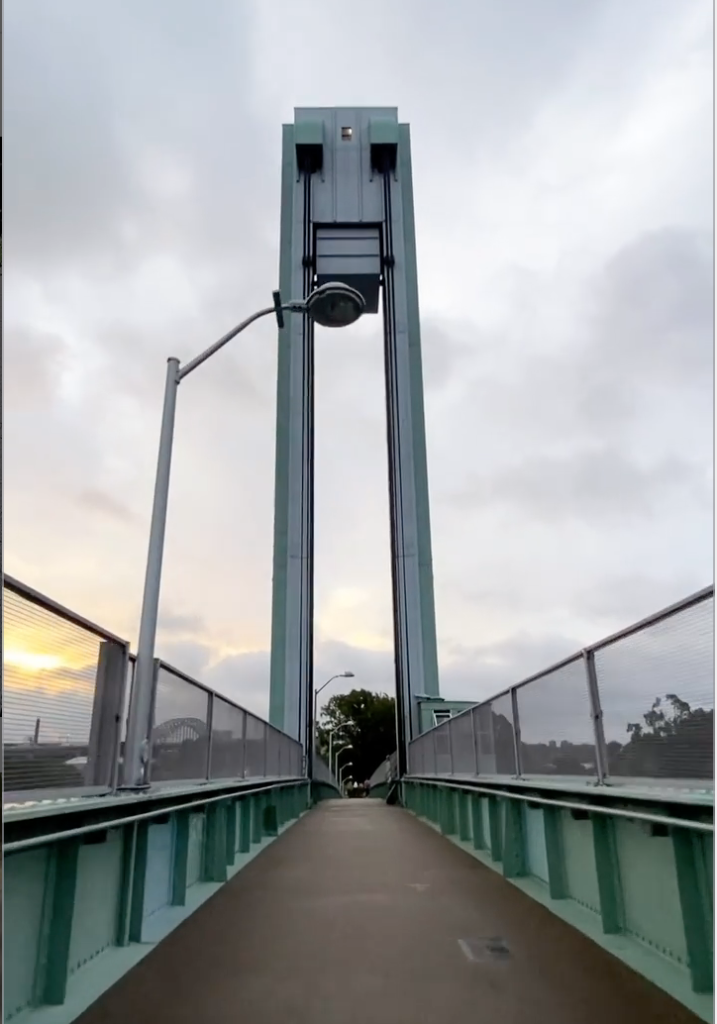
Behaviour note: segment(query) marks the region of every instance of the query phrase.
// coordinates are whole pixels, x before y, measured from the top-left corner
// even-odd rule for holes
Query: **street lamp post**
[[[348,762],[340,768],[339,777],[339,787],[343,795],[343,784],[344,786],[343,779],[344,773],[346,769],[353,766],[352,762]]]
[[[338,760],[341,753],[347,750],[352,750],[353,748],[352,743],[346,743],[344,746],[340,747],[336,754],[333,767],[334,775],[338,766]],[[331,759],[330,757],[329,764],[329,770],[332,771]]]
[[[338,678],[354,678],[354,673],[348,670],[341,673],[335,674],[319,687],[315,690],[314,711],[314,748],[318,753],[318,697],[321,692],[329,683]]]
[[[123,788],[145,788],[154,668],[155,649],[168,500],[177,393],[182,380],[258,319],[272,314],[276,316],[279,328],[284,328],[284,311],[305,314],[322,327],[346,327],[361,317],[365,307],[363,296],[353,288],[339,283],[328,283],[314,290],[306,300],[282,303],[279,291],[273,293],[274,304],[254,313],[182,367],[176,357],[168,358],[158,457],[137,654],[128,718],[128,726],[123,758]]]

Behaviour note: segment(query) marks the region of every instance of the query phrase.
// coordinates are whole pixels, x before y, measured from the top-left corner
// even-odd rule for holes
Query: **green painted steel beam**
[[[117,929],[117,945],[121,947],[128,945],[130,938],[131,905],[134,879],[134,871],[138,825],[136,822],[125,826],[123,833],[123,845]]]
[[[190,825],[190,812],[180,812],[175,816],[174,825],[174,836],[171,903],[175,906],[184,906],[186,902]]]
[[[504,828],[503,851],[503,873],[506,878],[516,878],[526,876],[526,853],[522,805],[512,801],[507,801],[503,808]]]
[[[482,806],[482,798],[478,796],[474,795],[469,797],[471,801],[472,833],[473,846],[475,850],[484,850],[486,847],[486,841],[484,833]]]
[[[276,837],[278,834],[278,821],[276,804],[272,801],[267,801],[263,809],[262,820],[262,832],[264,836],[271,837]]]
[[[594,816],[592,820],[593,839],[598,888],[603,931],[607,934],[620,934],[624,929],[624,907],[618,857],[615,840],[614,823],[608,818]]]
[[[227,880],[227,823],[226,804],[218,803],[207,808],[206,816],[204,853],[203,864],[203,881],[223,883]]]
[[[488,800],[490,851],[492,859],[497,862],[502,860],[503,851],[502,846],[501,809],[499,798],[491,795]]]
[[[80,843],[79,839],[73,838],[57,845],[54,854],[54,873],[49,924],[46,942],[42,989],[42,1002],[49,1005],[63,1005],[66,996],[69,968],[69,960],[74,911]]]
[[[447,836],[456,834],[455,809],[455,800],[453,790],[449,788],[443,788],[440,792],[440,824],[442,833]]]
[[[480,862],[501,873],[510,882],[707,1021],[713,1022],[713,943],[712,828],[704,819],[705,808],[698,803],[679,825],[672,824],[675,805],[666,800],[664,815],[645,813],[628,805],[622,790],[604,795],[616,802],[597,806],[537,798],[534,786],[504,794],[491,788],[421,780],[427,807],[435,807],[436,825],[448,838],[464,847],[459,831],[447,831],[456,802],[449,799],[451,791],[470,795],[473,853]],[[529,833],[522,806],[540,809],[544,835]],[[655,859],[641,872],[638,858],[650,854],[644,836],[655,836]],[[483,800],[489,800],[487,843],[484,834]],[[655,907],[655,893],[664,891],[665,910]],[[418,806],[409,781],[407,806]],[[664,836],[671,836],[672,855],[666,855]],[[663,915],[676,913],[680,916],[666,923]],[[654,884],[644,881],[649,868]],[[580,883],[574,893],[568,880]],[[543,838],[545,859],[540,855]]]
[[[233,866],[235,859],[237,811],[237,805],[235,800],[229,800],[225,807],[225,863],[227,867]]]
[[[142,937],[148,853],[148,846],[149,824],[145,821],[137,822],[135,834],[134,856],[132,860],[132,876],[130,900],[128,938],[130,942],[142,942]]]
[[[697,993],[709,993],[713,992],[714,970],[713,943],[714,932],[712,900],[710,890],[710,875],[705,862],[704,851],[699,837],[688,833],[683,829],[673,829],[672,838],[676,869],[678,888],[693,991]]]
[[[468,842],[471,838],[471,833],[469,795],[460,791],[457,793],[458,831],[459,839],[463,842]]]
[[[251,836],[252,844],[258,844],[262,842],[263,836],[263,811],[265,798],[263,793],[257,793],[252,799],[252,825]]]
[[[253,822],[252,811],[252,797],[244,797],[240,800],[239,807],[240,820],[239,829],[239,852],[245,854],[251,852],[252,838],[252,826]]]
[[[562,830],[562,822],[561,813],[557,808],[542,808],[548,877],[549,892],[552,899],[565,899],[568,895],[568,890]]]

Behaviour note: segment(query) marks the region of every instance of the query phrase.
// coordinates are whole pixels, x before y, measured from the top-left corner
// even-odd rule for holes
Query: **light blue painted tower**
[[[284,125],[280,268],[280,290],[284,300],[305,298],[315,286],[338,280],[359,289],[366,300],[366,312],[376,314],[382,307],[384,334],[399,764],[405,766],[405,744],[419,733],[418,695],[439,696],[431,545],[409,125],[399,123],[396,108],[297,108],[293,125]],[[270,713],[270,722],[303,742],[310,756],[312,728],[313,656],[314,329],[307,317],[291,316],[279,334]]]

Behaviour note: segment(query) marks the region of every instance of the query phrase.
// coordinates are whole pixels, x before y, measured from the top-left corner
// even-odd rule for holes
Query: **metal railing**
[[[117,783],[116,724],[120,712],[122,693],[117,691],[116,672],[126,673],[129,655],[127,642],[14,579],[3,576],[3,730],[4,764],[3,788],[5,792],[110,788]]]
[[[714,586],[710,587],[578,653],[429,730],[409,744],[409,774],[417,776],[485,776],[582,781],[594,784],[615,783],[706,788],[714,779]]]
[[[330,770],[324,759],[314,752],[312,768],[312,777],[314,781],[331,787],[339,791],[340,788],[338,780]]]
[[[213,781],[231,778],[276,778],[301,776],[303,752],[300,744],[262,719],[161,660],[156,665],[152,731],[149,752],[149,781],[153,783],[195,780]]]
[[[116,791],[121,782],[121,767],[134,665],[129,643],[10,577],[3,576],[4,773],[3,784],[5,802],[69,795],[92,795]],[[147,781],[151,786],[188,782],[220,781],[224,779],[299,778],[304,774],[302,745],[237,704],[160,660],[156,662],[151,724],[147,726]]]
[[[379,786],[388,785],[398,777],[397,762],[397,754],[394,752],[382,762],[374,772],[369,780],[369,792],[373,789]]]

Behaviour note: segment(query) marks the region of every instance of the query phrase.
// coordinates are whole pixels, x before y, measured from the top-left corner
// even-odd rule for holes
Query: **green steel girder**
[[[77,801],[69,811],[62,805],[43,809],[43,814],[10,814],[6,822],[4,860],[5,904],[5,933],[13,952],[4,979],[5,1021],[23,1013],[24,1023],[42,1017],[51,1006],[53,1024],[71,1024],[104,989],[109,987],[277,835],[309,807],[309,780],[290,780],[277,785],[220,784],[173,794],[161,793],[117,799]]]
[[[400,785],[404,806],[537,901],[670,994],[704,1020],[713,1021],[713,891],[711,873],[713,841],[713,809],[702,799],[658,802],[653,792],[640,801],[634,792],[576,793],[567,787],[562,795],[555,785],[543,790],[514,780],[497,785],[483,781],[473,786],[449,781],[405,778]],[[646,872],[652,880],[645,884]]]

